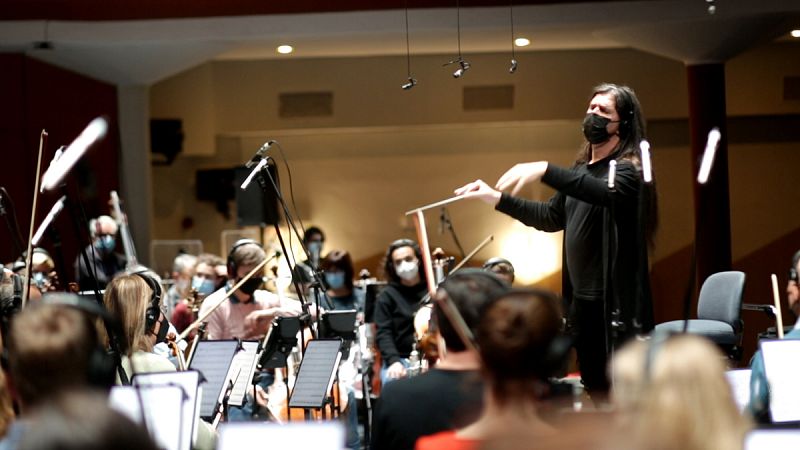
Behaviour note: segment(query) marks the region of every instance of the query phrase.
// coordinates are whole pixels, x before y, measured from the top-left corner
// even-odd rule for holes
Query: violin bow
[[[32,242],[34,230],[36,210],[39,190],[39,186],[41,171],[41,165],[43,150],[47,142],[48,133],[43,129],[40,134],[40,138],[36,172],[35,179],[35,185],[31,213],[31,217],[29,231],[29,236],[26,254],[25,253],[26,261],[25,269],[27,277],[26,285],[22,295],[21,308],[24,309],[30,295],[31,281],[32,277],[31,273],[32,265]]]

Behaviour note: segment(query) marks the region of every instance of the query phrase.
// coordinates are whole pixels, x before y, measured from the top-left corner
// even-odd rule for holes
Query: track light
[[[518,64],[516,59],[512,59],[511,61],[511,65],[508,72],[512,74],[516,72]]]
[[[415,78],[409,77],[407,83],[404,84],[400,87],[404,90],[408,90],[412,88],[417,85],[417,81]]]
[[[457,59],[448,62],[442,65],[445,66],[458,63],[460,67],[453,72],[453,77],[458,78],[462,77],[466,71],[470,69],[471,64],[459,56]]]

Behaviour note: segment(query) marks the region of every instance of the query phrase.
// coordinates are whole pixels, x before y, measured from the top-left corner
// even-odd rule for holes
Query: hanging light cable
[[[417,81],[412,75],[411,69],[410,54],[409,23],[408,14],[408,0],[405,0],[405,31],[406,35],[407,57],[407,82],[400,86],[404,90],[408,90],[412,88],[417,84]]]
[[[509,69],[509,73],[512,74],[516,72],[518,64],[515,55],[515,38],[514,27],[513,4],[513,0],[511,0],[510,5],[510,19],[511,41],[511,65]]]
[[[457,59],[452,60],[442,65],[445,66],[457,63],[460,67],[452,73],[454,78],[460,78],[471,67],[470,63],[464,60],[462,56],[461,48],[460,31],[460,4],[459,0],[456,0],[457,16],[457,35],[458,51],[458,55]]]

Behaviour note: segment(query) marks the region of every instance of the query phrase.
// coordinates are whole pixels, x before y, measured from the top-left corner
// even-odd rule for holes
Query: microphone
[[[42,189],[49,191],[55,189],[64,177],[86,151],[94,144],[104,137],[108,130],[108,121],[103,117],[98,117],[93,120],[82,132],[67,148],[59,158],[54,161],[42,177]]]
[[[31,241],[31,246],[33,247],[37,246],[43,234],[52,222],[63,209],[66,198],[66,196],[62,196],[53,206],[38,228]]]
[[[717,147],[721,139],[721,135],[720,130],[715,126],[708,134],[707,142],[703,156],[697,180],[700,185],[705,184],[708,180]]]
[[[269,140],[260,147],[255,154],[245,165],[246,168],[250,168],[254,165],[260,162],[264,157],[264,155],[269,149],[276,141],[272,140]]]

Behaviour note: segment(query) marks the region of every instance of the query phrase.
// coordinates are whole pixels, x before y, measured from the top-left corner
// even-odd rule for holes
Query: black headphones
[[[246,245],[255,245],[261,247],[259,243],[252,239],[244,238],[245,239],[240,239],[234,243],[229,252],[227,259],[227,267],[228,275],[230,279],[236,279],[237,275],[238,267],[236,262],[234,259],[234,254],[237,249]]]
[[[145,322],[146,332],[152,332],[161,315],[161,309],[162,289],[159,282],[145,272],[139,271],[132,274],[139,276],[148,286],[152,292],[147,309],[145,313]]]
[[[109,389],[115,384],[116,368],[114,359],[103,346],[92,318],[98,318],[104,321],[110,332],[115,334],[120,339],[125,339],[125,335],[119,322],[114,316],[110,314],[104,306],[94,301],[83,298],[75,294],[59,292],[45,294],[42,299],[42,305],[62,306],[72,308],[84,313],[87,317],[86,323],[95,337],[97,343],[90,356],[87,377],[88,383],[92,386]]]

